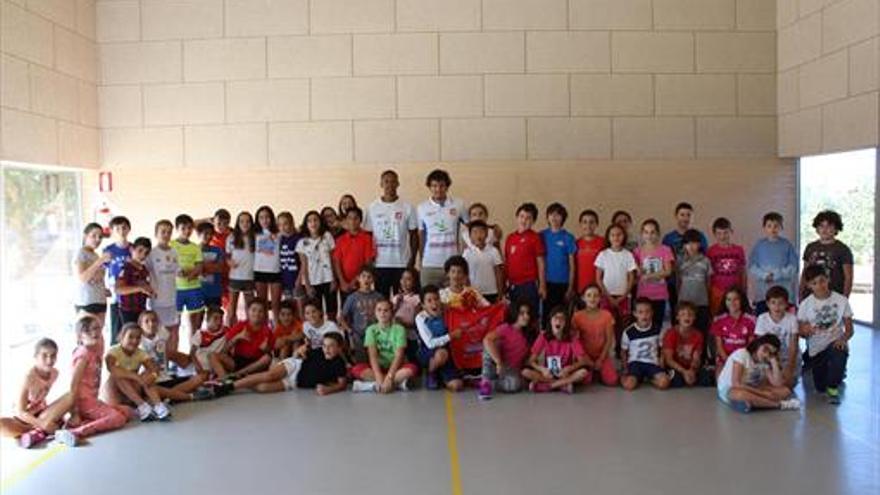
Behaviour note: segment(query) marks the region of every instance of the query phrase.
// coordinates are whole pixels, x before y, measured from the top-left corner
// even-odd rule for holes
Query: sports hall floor
[[[93,438],[88,445],[73,449],[51,446],[24,452],[4,439],[0,460],[3,495],[40,494],[279,494],[537,494],[585,493],[590,495],[667,494],[880,494],[880,333],[859,326],[853,342],[843,404],[836,408],[809,394],[802,412],[768,412],[743,415],[727,410],[714,397],[714,389],[659,392],[643,388],[632,394],[597,386],[571,396],[518,394],[480,403],[472,391],[452,396],[443,393],[418,391],[385,397],[344,393],[324,398],[306,392],[269,395],[242,394],[209,403],[176,406],[173,423],[131,424],[121,431]]]

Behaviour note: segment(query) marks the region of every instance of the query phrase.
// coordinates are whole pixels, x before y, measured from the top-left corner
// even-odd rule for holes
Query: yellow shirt
[[[108,355],[115,358],[117,366],[131,372],[137,373],[145,362],[150,359],[146,352],[139,348],[137,349],[130,355],[125,352],[120,345],[115,345],[108,351]]]
[[[197,263],[203,263],[203,256],[200,244],[192,242],[184,243],[174,239],[170,244],[177,254],[179,267],[182,270],[189,270],[195,267]],[[189,279],[178,276],[176,279],[176,286],[178,291],[197,289],[201,288],[201,282],[200,277]]]

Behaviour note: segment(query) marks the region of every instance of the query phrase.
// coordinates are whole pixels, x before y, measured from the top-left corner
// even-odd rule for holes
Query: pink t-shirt
[[[101,381],[101,357],[103,353],[100,344],[91,348],[81,345],[76,348],[73,354],[73,368],[77,367],[79,362],[85,360],[86,364],[85,370],[78,388],[78,396],[74,398],[77,402],[82,401],[93,401],[97,399]]]
[[[669,297],[666,279],[656,280],[645,280],[644,275],[662,272],[664,268],[664,264],[673,262],[675,258],[671,249],[667,246],[662,244],[657,246],[650,252],[646,252],[645,247],[643,246],[636,248],[633,253],[637,264],[641,270],[637,290],[637,297],[645,297],[652,300],[665,300]]]
[[[706,254],[710,261],[712,269],[712,274],[710,278],[711,284],[714,288],[721,290],[726,290],[736,286],[739,286],[742,280],[742,274],[746,267],[746,257],[745,252],[742,246],[732,244],[727,247],[723,247],[717,244],[710,246]]]
[[[560,368],[571,364],[580,358],[584,356],[585,352],[579,339],[576,338],[569,341],[563,341],[554,339],[550,340],[546,339],[543,332],[533,344],[531,351],[532,355],[538,355],[540,361],[543,361],[545,367],[553,369],[553,360],[558,359]]]
[[[504,365],[512,369],[518,370],[522,368],[529,351],[527,341],[521,329],[507,323],[504,323],[495,329],[497,339],[496,342]]]
[[[711,334],[720,337],[722,341],[722,346],[724,350],[728,355],[739,349],[746,347],[750,341],[754,338],[754,334],[756,321],[752,315],[747,314],[743,314],[738,318],[734,318],[729,315],[724,315],[717,318],[713,323],[711,327]]]

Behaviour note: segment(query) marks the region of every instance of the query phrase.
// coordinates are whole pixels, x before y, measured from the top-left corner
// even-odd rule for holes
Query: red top
[[[375,248],[372,236],[369,232],[361,230],[354,234],[347,231],[335,239],[336,247],[333,253],[333,257],[340,263],[343,279],[346,283],[350,283],[356,279],[361,268],[374,260],[376,256]]]
[[[575,257],[577,276],[577,293],[581,295],[587,286],[596,282],[596,274],[595,261],[598,255],[605,247],[605,239],[599,236],[594,236],[592,240],[588,241],[581,238],[578,239],[576,244],[577,248],[576,259]]]
[[[674,351],[674,358],[677,363],[686,368],[691,369],[694,360],[696,352],[701,351],[703,347],[703,338],[700,332],[695,329],[691,330],[685,338],[676,328],[671,328],[667,330],[663,339],[663,349],[670,349]]]
[[[513,285],[517,285],[538,280],[538,270],[537,257],[545,255],[545,250],[541,236],[533,230],[522,232],[512,232],[505,241],[505,255],[508,281]]]
[[[248,359],[258,359],[264,354],[271,351],[274,344],[272,332],[268,325],[264,324],[261,328],[256,331],[252,331],[248,321],[241,321],[227,331],[226,336],[227,340],[231,340],[237,335],[242,332],[248,332],[249,338],[237,341],[231,350],[233,356]]]
[[[215,231],[209,243],[210,247],[211,246],[217,247],[221,249],[225,252],[226,248],[227,240],[231,233],[231,229],[227,229],[227,233],[222,233]]]
[[[728,355],[741,348],[745,348],[754,338],[755,325],[755,321],[754,317],[748,314],[743,314],[738,318],[734,318],[728,314],[717,317],[711,327],[711,334],[721,338],[723,349]]]

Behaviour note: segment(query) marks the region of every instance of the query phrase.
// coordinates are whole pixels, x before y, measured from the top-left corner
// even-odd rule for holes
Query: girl
[[[73,405],[73,398],[68,392],[49,404],[46,400],[50,390],[58,376],[58,372],[54,366],[57,358],[58,346],[52,339],[43,338],[36,343],[34,351],[35,364],[27,374],[20,393],[17,406],[18,412],[14,417],[0,418],[0,434],[18,438],[20,447],[29,448],[52,436],[60,442],[72,447],[76,445],[76,437],[68,431],[59,428],[64,417]]]
[[[610,311],[614,317],[616,324],[616,336],[619,343],[620,334],[630,315],[629,295],[633,288],[637,266],[632,253],[625,246],[627,242],[627,234],[625,228],[617,224],[611,224],[606,230],[606,243],[609,247],[600,252],[595,261],[596,271],[596,283],[602,293],[602,307]]]
[[[588,360],[588,374],[586,382],[591,384],[594,375],[600,377],[603,384],[607,386],[617,386],[619,377],[612,354],[615,340],[614,327],[614,318],[610,312],[600,307],[602,296],[598,285],[592,283],[584,290],[582,298],[585,304],[585,308],[574,313],[571,320],[572,330],[576,337],[580,339]]]
[[[524,301],[509,305],[506,312],[505,323],[488,332],[483,340],[484,351],[483,353],[481,379],[478,390],[478,399],[487,400],[492,398],[493,391],[496,387],[504,393],[515,393],[520,391],[522,387],[522,371],[529,353],[527,335],[531,333],[530,325],[534,318],[534,312],[530,304]]]
[[[301,229],[302,237],[297,244],[296,251],[300,257],[302,282],[308,297],[317,299],[324,302],[327,317],[335,321],[337,309],[336,284],[331,258],[335,245],[334,237],[328,232],[324,219],[315,211],[310,211],[305,215]]]
[[[716,377],[720,374],[727,358],[735,351],[744,347],[754,339],[755,323],[754,317],[748,313],[748,303],[745,295],[740,288],[732,288],[725,292],[724,299],[726,314],[719,315],[712,324],[711,333],[714,337],[714,344],[713,349],[716,354]]]
[[[303,303],[303,308],[305,320],[303,324],[303,332],[305,340],[305,344],[311,349],[317,349],[321,347],[321,342],[324,335],[331,332],[340,332],[338,326],[332,321],[325,319],[321,308],[321,302],[313,299],[308,299]]]
[[[102,325],[98,319],[90,316],[79,318],[75,325],[77,347],[73,354],[73,374],[70,391],[70,395],[73,399],[73,406],[68,426],[77,439],[83,438],[102,432],[121,428],[128,422],[130,409],[123,406],[111,406],[98,399],[98,393],[101,382],[101,360],[104,344],[101,335]]]
[[[415,318],[420,310],[420,296],[416,291],[416,283],[418,276],[414,269],[407,268],[403,272],[400,279],[398,288],[395,294],[391,299],[395,321],[403,326],[407,331],[407,359],[412,362],[417,360],[418,340],[418,335],[415,324]]]
[[[391,303],[387,300],[383,300],[376,305],[375,312],[377,322],[367,328],[364,344],[367,349],[369,363],[360,363],[351,368],[351,374],[355,379],[353,386],[353,392],[366,392],[371,391],[385,394],[393,392],[396,388],[406,392],[409,388],[407,381],[418,373],[418,368],[413,364],[406,362],[405,354],[406,344],[406,331],[401,325],[394,323]],[[458,379],[457,389],[461,387],[461,383]]]
[[[582,235],[577,241],[576,266],[576,279],[577,293],[583,294],[586,289],[589,285],[595,284],[596,280],[596,274],[595,261],[599,253],[606,247],[604,238],[596,234],[599,222],[598,214],[594,210],[588,209],[581,212],[579,219]]]
[[[226,342],[222,351],[208,356],[211,367],[218,379],[225,381],[264,370],[270,365],[273,346],[273,336],[267,322],[267,304],[263,299],[255,298],[248,306],[247,312],[248,318],[232,327],[226,334]]]
[[[341,235],[345,232],[341,219],[334,208],[330,206],[325,206],[321,211],[320,215],[324,222],[327,230],[335,238]]]
[[[271,322],[277,321],[281,294],[280,244],[276,220],[273,210],[268,206],[263,205],[257,209],[256,218],[258,226],[255,233],[254,279],[257,297],[271,302]]]
[[[498,224],[491,224],[488,219],[489,212],[486,206],[482,203],[477,202],[471,205],[468,211],[468,222],[479,220],[485,222],[489,228],[486,240],[486,245],[493,245],[500,250],[498,252],[503,252],[500,245],[502,237],[502,230]],[[467,247],[473,247],[468,229],[460,229],[462,246]]]
[[[96,252],[103,238],[102,227],[96,223],[90,223],[83,229],[83,245],[78,251],[73,261],[74,270],[77,275],[77,294],[75,308],[79,313],[93,315],[103,323],[106,312],[106,299],[109,294],[104,285],[104,265],[109,263],[112,257],[111,253],[106,251],[100,257]]]
[[[569,394],[573,392],[574,383],[583,382],[588,376],[588,372],[585,368],[588,362],[579,339],[573,338],[566,309],[559,305],[550,312],[550,328],[544,330],[533,344],[527,366],[522,372],[522,376],[530,382],[529,390],[533,392],[543,392],[558,390]]]
[[[641,227],[642,245],[636,248],[633,254],[637,264],[639,277],[637,292],[637,297],[644,297],[651,300],[653,311],[653,322],[655,326],[662,326],[664,320],[666,304],[669,297],[667,286],[667,280],[673,273],[674,254],[670,248],[660,243],[660,230],[659,223],[654,219],[648,219],[643,222]]]
[[[146,352],[139,348],[141,336],[141,330],[136,323],[126,323],[121,330],[118,344],[112,347],[108,352],[105,360],[110,376],[103,387],[111,405],[120,405],[126,403],[135,404],[141,422],[154,419],[165,420],[170,419],[171,413],[162,400],[155,384],[159,376],[159,371],[155,363]]]
[[[279,231],[279,253],[281,276],[282,299],[295,301],[296,316],[301,318],[301,309],[299,305],[302,298],[302,283],[300,275],[300,261],[299,256],[296,252],[296,246],[300,237],[294,222],[293,216],[289,211],[280,212],[277,218]]]
[[[137,320],[141,331],[139,347],[145,352],[156,367],[157,376],[156,385],[158,394],[164,399],[168,398],[177,401],[185,401],[208,398],[200,391],[200,386],[208,377],[208,372],[204,369],[200,369],[196,366],[196,373],[191,376],[181,373],[177,376],[167,375],[169,361],[175,363],[179,370],[191,369],[195,361],[193,352],[185,354],[171,348],[170,343],[170,334],[159,322],[156,314],[152,311],[144,311]]]
[[[339,201],[337,210],[339,218],[346,218],[348,210],[353,208],[358,207],[356,200],[353,195],[346,193],[341,196]]]
[[[788,410],[798,410],[801,404],[798,398],[792,396],[792,390],[784,386],[778,360],[780,341],[775,335],[768,334],[760,337],[751,342],[744,348],[734,351],[726,362],[717,382],[717,391],[719,400],[740,412],[748,412],[753,408],[760,408]]]
[[[633,222],[631,215],[626,210],[618,210],[613,213],[611,221],[612,224],[619,225],[623,228],[627,235],[626,236],[627,240],[625,246],[628,250],[633,251],[638,245],[637,238],[629,233]]]
[[[227,325],[232,326],[237,322],[238,316],[239,295],[243,294],[245,306],[249,306],[254,296],[254,279],[255,239],[253,218],[249,212],[243,211],[238,214],[232,234],[227,240],[226,251],[229,264],[229,279],[230,301],[227,316]]]

